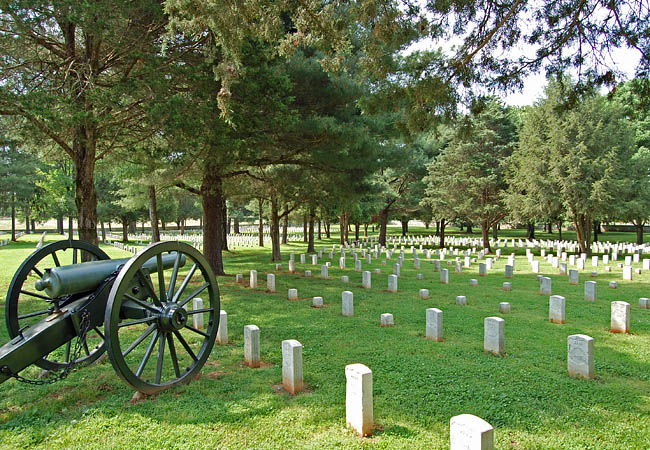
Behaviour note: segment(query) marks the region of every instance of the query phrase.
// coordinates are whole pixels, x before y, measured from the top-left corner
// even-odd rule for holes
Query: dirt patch
[[[218,371],[212,371],[214,372],[210,372],[205,375],[207,379],[218,379],[228,374],[226,372]]]

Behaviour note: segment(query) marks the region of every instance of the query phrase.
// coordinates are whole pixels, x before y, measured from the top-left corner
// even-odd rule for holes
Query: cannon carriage
[[[5,311],[6,324],[11,340],[0,348],[0,383],[12,377],[27,381],[19,372],[33,364],[47,371],[60,371],[52,380],[65,377],[73,367],[92,363],[106,352],[117,374],[137,391],[150,394],[190,381],[201,369],[212,350],[219,324],[220,303],[218,286],[213,272],[202,254],[194,248],[182,242],[163,242],[150,245],[131,258],[111,260],[100,248],[83,241],[68,240],[51,243],[35,251],[20,266],[14,276],[7,292]],[[194,327],[192,318],[197,315],[203,316],[205,328]],[[193,308],[194,298],[202,298],[202,307]]]

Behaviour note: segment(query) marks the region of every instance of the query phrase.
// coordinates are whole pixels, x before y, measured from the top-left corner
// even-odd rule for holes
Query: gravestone
[[[588,301],[596,301],[597,297],[597,285],[595,281],[586,281],[585,284],[585,294],[584,299]]]
[[[311,274],[311,270],[305,270],[304,276],[307,277],[311,277],[312,273]]]
[[[419,280],[423,280],[424,276],[423,278],[423,274],[419,273],[418,273],[416,277],[418,281]]]
[[[362,274],[362,287],[366,289],[370,289],[371,287],[371,273],[368,271],[364,271]]]
[[[318,257],[318,256],[314,254],[315,255],[311,255],[312,265],[317,265]]]
[[[363,364],[352,364],[345,367],[346,379],[346,424],[354,429],[360,436],[369,436],[372,432],[372,428],[374,424],[373,405],[373,383],[371,370]]]
[[[200,330],[204,328],[204,322],[202,313],[193,314],[193,327]],[[198,310],[203,309],[203,302],[201,298],[193,298],[193,309],[194,311]]]
[[[440,272],[440,282],[443,284],[449,284],[449,273],[448,269],[442,269]]]
[[[276,292],[275,289],[275,276],[276,275],[268,273],[270,274],[267,274],[267,290],[270,292]]]
[[[339,268],[343,270],[344,269],[346,268],[346,258],[344,257],[340,257],[339,262]]]
[[[349,281],[349,277],[344,275],[344,276],[341,277],[341,281],[344,283],[348,283]]]
[[[295,273],[295,261],[291,259],[290,261],[289,259],[288,269],[291,274]]]
[[[567,269],[568,269],[566,261],[561,263],[559,263],[559,269],[560,275],[567,275]]]
[[[594,341],[592,337],[580,334],[568,336],[568,375],[589,379],[593,379],[594,375]]]
[[[381,314],[380,322],[380,326],[383,327],[390,327],[394,326],[394,322],[393,315],[389,313],[385,313]]]
[[[321,279],[328,279],[328,266],[326,265],[322,265],[321,268]]]
[[[236,274],[236,281],[238,284],[243,283],[243,275],[241,274]]]
[[[498,317],[488,317],[484,319],[484,351],[492,353],[496,355],[502,355],[505,351],[505,320]]]
[[[565,297],[557,295],[551,295],[549,302],[549,322],[563,324],[565,323],[565,306],[566,302]]]
[[[475,279],[470,279],[469,281],[469,285],[473,287],[479,286],[478,285],[478,281]]]
[[[300,264],[305,264],[306,260],[306,255],[304,254],[300,254]]]
[[[388,275],[388,291],[392,293],[396,293],[398,290],[398,282],[397,275]]]
[[[615,281],[610,281],[609,284],[609,288],[614,289],[616,289],[618,287],[618,283]]]
[[[538,261],[532,261],[531,264],[531,268],[533,273],[539,273],[540,269],[540,262]]]
[[[542,277],[540,280],[540,295],[551,295],[552,293],[552,282],[551,278],[547,277]]]
[[[643,309],[647,309],[650,308],[650,299],[648,298],[640,298],[639,301],[639,307]]]
[[[427,289],[420,289],[419,292],[420,299],[428,299],[429,297],[429,290]]]
[[[317,308],[319,308],[323,306],[323,298],[321,297],[313,297],[312,300],[312,307]]]
[[[248,366],[253,368],[260,367],[260,329],[255,325],[246,325],[244,328],[244,352],[245,362]]]
[[[466,296],[457,296],[456,299],[456,304],[459,305],[463,305],[463,306],[467,304]]]
[[[622,301],[615,301],[611,303],[611,322],[610,331],[614,333],[630,333],[630,304],[626,302]]]
[[[288,300],[297,300],[298,298],[298,296],[297,289],[288,289]]]
[[[456,261],[455,264],[455,272],[458,273],[462,273],[462,263],[460,261]]]
[[[282,368],[283,388],[289,393],[294,395],[304,390],[304,386],[302,366],[302,346],[300,342],[293,339],[282,341]]]
[[[623,267],[623,280],[631,281],[632,279],[632,267],[628,265],[627,265]]]
[[[356,262],[355,260],[355,271],[357,272],[361,272],[362,270],[362,264],[361,260],[357,260]]]
[[[400,275],[400,268],[401,268],[400,264],[394,264],[393,269],[393,274],[399,277]]]
[[[219,345],[228,345],[228,332],[227,315],[226,311],[220,309],[220,318],[218,330],[216,339]]]
[[[570,269],[569,272],[569,284],[574,285],[578,285],[579,283],[579,271],[575,269]]]
[[[511,306],[509,302],[500,302],[499,305],[499,312],[503,314],[509,314],[510,312]]]
[[[510,282],[504,282],[502,286],[502,289],[505,291],[511,291],[512,289],[512,283]]]
[[[282,264],[276,264],[275,266],[275,270],[278,271],[280,271],[282,268]]]
[[[428,308],[426,311],[426,338],[429,339],[434,340],[438,342],[442,342],[443,338],[443,313],[440,309],[436,308]]]
[[[462,414],[451,418],[450,423],[450,450],[494,450],[494,429],[488,422],[476,416],[469,414]]]
[[[354,312],[353,293],[350,291],[343,291],[342,296],[342,316],[353,316]]]
[[[433,260],[434,268],[434,272],[439,272],[441,269],[440,264],[441,266],[441,261],[439,260]]]
[[[507,264],[505,267],[505,278],[513,278],[514,270],[514,266],[510,264]]]

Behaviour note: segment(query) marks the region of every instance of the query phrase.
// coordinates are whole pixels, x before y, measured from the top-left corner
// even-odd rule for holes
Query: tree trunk
[[[286,214],[283,219],[282,238],[282,243],[287,245],[288,241],[288,226],[289,214]],[[285,210],[288,210],[288,205],[285,205]]]
[[[110,220],[109,220],[108,224],[109,232],[112,232],[112,224]]]
[[[339,216],[340,234],[340,245],[344,245],[345,241],[345,235],[347,227],[346,225],[345,218],[345,214],[343,213]]]
[[[380,227],[379,234],[379,245],[386,247],[386,243],[387,225],[388,219],[389,205],[380,211],[379,216],[379,223]]]
[[[349,239],[350,223],[350,219],[349,215],[346,214],[345,217],[345,231],[344,242],[349,243]]]
[[[74,220],[72,216],[69,216],[68,219],[68,238],[72,240],[73,238],[74,240]],[[84,240],[81,237],[80,235],[80,240]]]
[[[208,163],[204,168],[200,191],[202,203],[204,221],[203,228],[203,253],[215,274],[220,275],[225,275],[223,266],[222,253],[223,245],[222,241],[224,236],[222,212],[223,198],[223,191],[222,180],[220,176],[216,175],[212,167]]]
[[[229,251],[228,246],[227,237],[229,233],[230,227],[230,223],[227,217],[227,206],[226,201],[224,196],[222,194],[222,204],[221,208],[222,214],[222,251]]]
[[[63,216],[61,215],[57,217],[57,233],[62,235],[63,233],[64,235]]]
[[[408,232],[408,222],[409,222],[408,218],[404,217],[401,218],[402,236],[406,236]]]
[[[364,223],[364,237],[368,237],[368,228],[370,226],[366,223]]]
[[[258,246],[263,247],[264,247],[263,224],[263,205],[264,201],[262,198],[258,198]]]
[[[598,221],[594,221],[593,230],[593,238],[594,242],[597,242],[598,240],[598,235],[600,232],[600,222]]]
[[[36,221],[33,219],[31,219],[31,233],[36,233]]]
[[[493,239],[496,240],[498,239],[498,224],[494,224],[492,228],[493,235],[492,236]]]
[[[428,231],[430,224],[430,222],[429,221],[425,221],[424,223],[426,231],[427,229]]]
[[[15,194],[16,193],[12,192],[11,213],[11,241],[15,242],[16,240],[16,222],[15,217],[16,219],[15,198]]]
[[[318,229],[317,234],[318,232],[317,239],[320,241],[322,239],[321,228],[321,219],[319,216],[318,223]]]
[[[327,218],[325,222],[326,234],[326,236],[329,240],[331,238],[331,234],[330,229],[331,224],[329,218]]]
[[[156,190],[154,185],[150,185],[148,188],[149,217],[150,219],[152,231],[152,243],[156,242],[160,242],[160,232],[158,226],[157,201],[156,203]]]
[[[359,237],[360,225],[357,221],[354,225],[355,227],[355,241],[359,242]]]
[[[182,218],[180,228],[180,232],[181,236],[184,236],[185,227],[186,223],[186,220]],[[201,228],[202,230],[202,225]]]
[[[470,222],[467,222],[466,227],[466,233],[469,234],[473,234],[472,225],[474,225]]]
[[[272,244],[272,255],[271,262],[281,262],[280,239],[280,220],[278,208],[278,200],[272,197],[271,200],[271,223],[270,232]]]
[[[558,236],[559,240],[562,240],[562,230],[563,222],[561,221],[559,222],[558,223]]]
[[[75,202],[77,211],[79,239],[86,241],[94,245],[98,245],[97,226],[98,219],[97,214],[97,196],[94,181],[95,158],[96,152],[94,136],[95,130],[90,126],[83,126],[77,128],[73,142],[74,152],[73,160],[75,167]]]
[[[445,218],[442,218],[440,221],[440,248],[444,248],[445,244],[445,230],[446,222]]]
[[[527,238],[533,240],[531,239],[535,239],[535,223],[533,222],[528,222],[527,225]]]
[[[644,222],[646,222],[642,219],[636,219],[638,220],[634,221],[633,222],[636,232],[636,244],[639,245],[643,244],[644,236]]]
[[[483,245],[484,248],[487,253],[491,253],[491,249],[489,239],[489,232],[490,226],[489,222],[485,221],[481,222],[481,229],[482,233]]]
[[[27,207],[25,210],[25,234],[29,234],[30,232],[30,217],[29,210]]]
[[[162,231],[166,231],[166,221],[162,219],[160,220],[161,230]]]
[[[137,226],[136,222],[135,221],[133,222],[129,222],[129,226],[128,224],[129,229],[129,233],[134,234],[137,232],[136,226]]]
[[[128,220],[124,217],[121,218],[122,226],[122,233],[123,235],[122,240],[124,243],[128,242]]]
[[[308,235],[307,222],[307,215],[303,214],[303,242],[308,242]]]
[[[314,234],[315,212],[315,208],[311,207],[309,212],[308,235],[308,244],[307,253],[315,253],[314,238]]]
[[[235,217],[234,220],[234,234],[240,234],[240,223],[239,218]]]
[[[436,220],[435,223],[436,227],[435,236],[439,236],[440,232],[440,222]]]
[[[548,223],[547,225],[547,229],[549,234],[553,234],[552,229],[552,223]]]
[[[589,215],[585,214],[575,214],[574,212],[573,217],[574,226],[576,230],[577,238],[579,246],[581,253],[585,253],[589,256],[591,256],[590,236],[592,224]]]
[[[101,226],[101,230],[102,242],[105,242],[106,240],[106,233],[104,220],[100,222]]]

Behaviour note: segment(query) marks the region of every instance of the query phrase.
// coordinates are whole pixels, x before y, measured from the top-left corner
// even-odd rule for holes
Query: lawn
[[[300,264],[298,255],[306,250],[306,243],[291,243],[283,247],[282,270],[275,272],[269,249],[238,249],[224,256],[228,276],[219,278],[221,309],[227,311],[231,345],[215,347],[201,377],[186,386],[171,389],[142,402],[130,403],[133,391],[117,377],[109,361],[77,370],[60,383],[48,386],[28,386],[9,380],[0,386],[0,447],[7,448],[360,448],[415,449],[448,448],[450,417],[464,413],[476,414],[494,426],[496,448],[650,449],[650,310],[638,309],[638,298],[649,296],[650,273],[644,272],[631,282],[622,280],[622,270],[612,263],[613,271],[590,279],[591,265],[588,261],[577,286],[568,285],[568,279],[542,260],[541,271],[552,278],[554,294],[566,296],[566,325],[548,323],[548,296],[539,296],[539,285],[520,248],[511,292],[503,292],[505,257],[496,262],[488,276],[479,278],[477,264],[457,275],[450,265],[450,285],[440,285],[439,276],[420,252],[421,270],[415,270],[408,245],[396,295],[387,293],[387,278],[398,255],[383,266],[381,258],[363,266],[363,270],[381,269],[381,274],[372,273],[372,290],[361,289],[361,277],[349,256],[346,271],[338,269],[339,252],[335,252],[327,281],[319,279],[321,263],[328,261],[327,250],[316,266]],[[345,426],[345,365],[362,362],[373,371],[375,432],[370,438],[359,438]],[[295,338],[303,344],[303,368],[307,391],[294,397],[280,391],[282,364],[281,341]],[[580,333],[595,338],[595,379],[590,381],[567,376],[567,336]],[[16,267],[33,249],[41,234],[25,236],[8,247],[0,247],[0,293],[3,298]],[[505,318],[506,356],[499,357],[483,353],[483,320],[490,315]],[[262,368],[252,370],[243,364],[243,327],[249,323],[260,326]],[[632,304],[631,334],[610,334],[610,301],[624,300]],[[444,342],[425,340],[425,309],[438,307],[444,312]],[[235,283],[234,273],[242,273],[247,281],[249,269],[257,269],[260,288],[253,290]],[[341,291],[354,292],[354,317],[341,317]],[[583,301],[586,280],[598,281],[598,300],[593,303]],[[276,294],[266,293],[266,273],[276,273]],[[394,328],[379,327],[381,313],[393,313]],[[601,240],[634,239],[633,233],[602,234]],[[323,296],[326,307],[318,310],[310,307],[312,296]],[[289,252],[295,252],[297,274],[287,273]],[[111,247],[104,247],[111,257],[125,257],[131,254]],[[511,302],[511,314],[499,314],[498,306],[501,301]],[[287,289],[298,288],[299,301],[287,301]],[[317,250],[337,244],[338,239],[317,241]],[[419,288],[430,289],[431,299],[419,300]],[[467,306],[455,305],[456,295],[467,295]],[[618,289],[607,289],[609,280],[618,280]],[[523,236],[522,232],[504,230],[503,235]],[[478,287],[469,287],[471,277],[479,280]],[[0,343],[9,339],[2,326]],[[305,269],[312,270],[313,278],[303,277]],[[341,275],[349,275],[350,283],[342,283]]]

